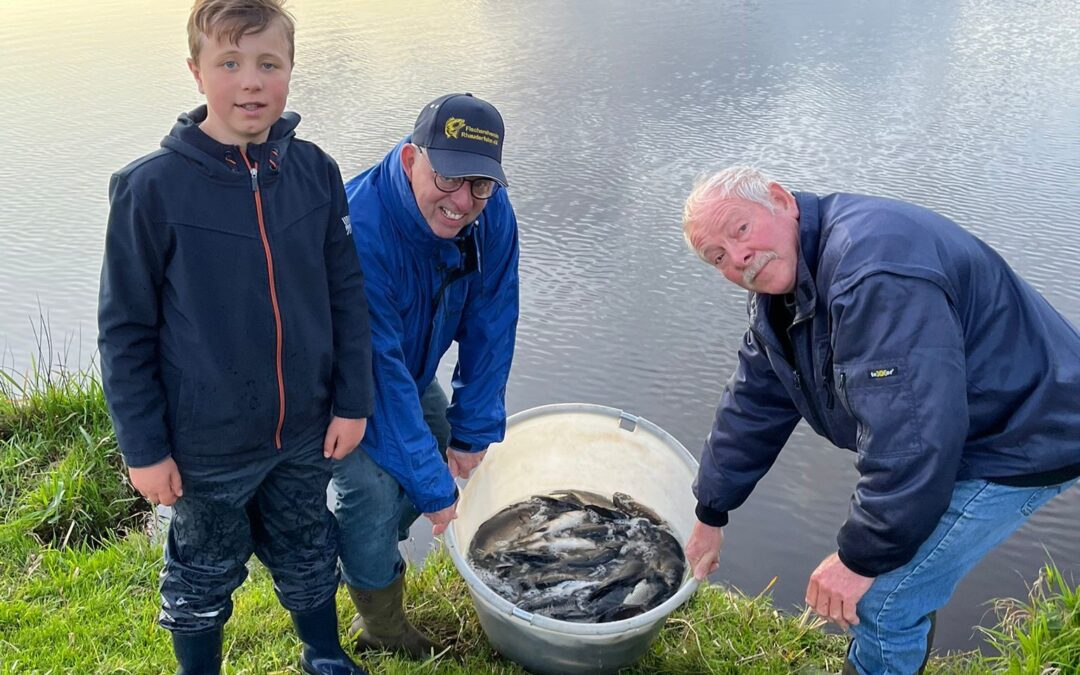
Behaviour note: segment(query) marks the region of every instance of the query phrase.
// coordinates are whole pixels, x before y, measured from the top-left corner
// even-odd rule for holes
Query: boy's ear
[[[189,69],[194,77],[199,93],[205,95],[205,93],[198,64],[194,59],[188,58],[186,61]]]

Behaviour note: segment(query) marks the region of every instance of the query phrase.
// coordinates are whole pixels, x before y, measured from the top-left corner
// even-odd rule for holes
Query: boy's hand
[[[135,489],[152,504],[170,506],[174,504],[183,494],[181,477],[173,458],[170,456],[158,463],[147,467],[129,468],[130,480]]]
[[[347,456],[358,446],[365,434],[367,423],[367,418],[355,419],[342,418],[334,416],[329,425],[324,440],[324,457],[339,460]]]
[[[452,477],[456,478],[459,477],[465,479],[469,478],[472,472],[479,466],[487,451],[471,452],[466,452],[448,448],[447,453],[447,461]]]
[[[433,536],[437,536],[443,533],[447,528],[452,520],[457,518],[456,508],[457,500],[454,504],[439,511],[430,513],[422,514],[433,523],[432,531]]]

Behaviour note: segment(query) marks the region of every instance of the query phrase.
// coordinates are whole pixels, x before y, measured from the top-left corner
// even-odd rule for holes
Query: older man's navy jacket
[[[750,325],[740,350],[737,368],[723,392],[714,427],[706,443],[695,489],[698,518],[711,525],[727,524],[727,512],[740,505],[771,466],[800,418],[836,445],[856,451],[859,475],[848,517],[838,535],[839,558],[855,573],[876,576],[905,564],[936,525],[948,505],[956,481],[976,478],[1006,481],[1019,477],[1072,477],[1080,466],[1080,333],[984,243],[943,216],[908,203],[855,195],[798,193],[800,248],[789,351],[769,320],[770,303],[783,301],[779,296],[751,294],[748,300]]]

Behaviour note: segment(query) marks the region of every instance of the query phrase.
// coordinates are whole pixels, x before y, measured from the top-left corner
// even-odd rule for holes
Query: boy
[[[306,673],[364,673],[345,654],[338,643],[335,595],[338,582],[336,524],[325,503],[332,462],[349,454],[360,441],[373,408],[368,311],[341,178],[335,162],[314,145],[293,136],[299,117],[284,111],[293,62],[293,21],[280,0],[195,0],[188,23],[191,71],[208,104],[181,116],[159,149],[113,175],[99,305],[99,339],[104,387],[120,447],[135,488],[151,502],[175,507],[166,544],[159,623],[171,632],[180,674],[218,673],[221,665],[222,628],[232,612],[231,592],[242,583],[252,551],[270,568],[279,600],[288,610],[304,647],[300,664]]]

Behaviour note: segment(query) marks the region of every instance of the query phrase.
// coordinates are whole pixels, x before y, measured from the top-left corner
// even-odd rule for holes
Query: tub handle
[[[620,411],[620,418],[619,425],[621,429],[631,432],[635,430],[639,419],[640,418],[624,411]]]
[[[533,617],[533,613],[531,613],[514,606],[511,610],[511,615],[524,621],[531,624]]]

